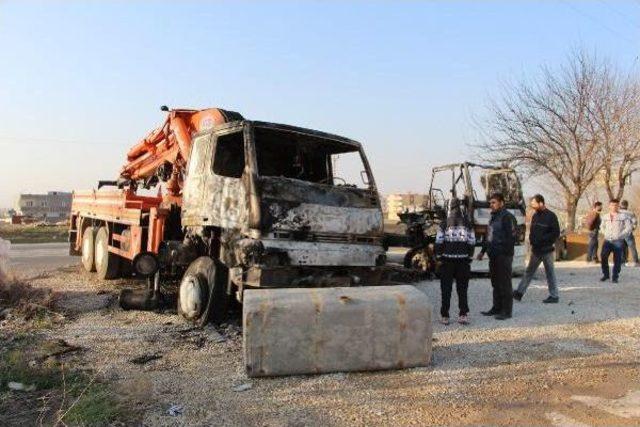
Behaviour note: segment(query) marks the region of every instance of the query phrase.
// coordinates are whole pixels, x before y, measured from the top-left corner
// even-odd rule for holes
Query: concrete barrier
[[[341,288],[249,290],[245,292],[243,304],[243,338],[244,356],[247,373],[250,377],[333,372],[395,369],[428,365],[431,361],[432,341],[431,308],[426,295],[409,285]]]

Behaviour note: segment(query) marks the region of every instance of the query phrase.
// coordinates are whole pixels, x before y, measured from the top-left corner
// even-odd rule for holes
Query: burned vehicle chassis
[[[506,206],[516,217],[518,239],[517,255],[514,265],[514,273],[521,273],[524,268],[525,208],[520,182],[514,170],[510,168],[465,162],[458,164],[450,164],[433,168],[430,181],[427,201],[424,209],[414,212],[405,211],[397,214],[406,228],[403,238],[386,239],[387,245],[394,240],[398,246],[410,247],[403,260],[404,267],[421,271],[427,278],[437,275],[439,265],[435,256],[435,240],[437,229],[446,218],[449,201],[453,198],[457,199],[474,228],[478,249],[486,237],[488,221],[490,217],[488,206],[488,199],[493,192],[500,192],[505,196]],[[434,187],[436,176],[442,173],[451,173],[451,186],[447,191],[447,195],[439,188]],[[480,171],[480,178],[485,195],[485,199],[479,199],[473,184],[472,175],[473,170]],[[473,260],[472,271],[479,273],[488,272],[488,265],[479,266],[480,262]],[[458,191],[457,187],[461,187],[462,191]]]

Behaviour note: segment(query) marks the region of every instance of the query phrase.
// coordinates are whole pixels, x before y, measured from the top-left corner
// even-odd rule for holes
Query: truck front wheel
[[[99,279],[113,279],[118,276],[120,261],[116,254],[109,252],[108,246],[109,238],[109,232],[105,226],[99,228],[95,238],[95,266]]]
[[[91,272],[95,271],[94,242],[95,236],[95,228],[91,226],[84,228],[82,236],[81,257],[81,261],[83,266],[86,271]]]
[[[225,319],[227,312],[227,296],[225,290],[226,270],[224,266],[218,264],[210,257],[203,256],[198,258],[190,264],[181,281],[178,299],[178,312],[186,319],[198,326],[203,326],[209,322],[220,323]]]

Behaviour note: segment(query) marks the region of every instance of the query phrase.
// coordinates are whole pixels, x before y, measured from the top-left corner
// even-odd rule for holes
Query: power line
[[[637,47],[638,43],[625,35],[619,32],[605,24],[603,22],[592,15],[585,12],[581,10],[566,0],[561,0],[565,5],[580,14],[601,26],[603,28],[608,31],[612,34],[626,41],[632,45]]]
[[[618,15],[623,18],[629,23],[639,29],[640,29],[640,24],[634,20],[630,18],[629,17],[629,16],[621,12],[616,8],[615,8],[609,3],[603,0],[599,0],[599,2],[612,11]]]
[[[24,137],[6,136],[0,135],[0,144],[5,145],[21,143],[28,145],[48,145],[65,144],[89,146],[102,145],[107,145],[118,146],[125,145],[128,143],[111,141],[97,141],[93,139],[82,140],[49,138],[37,137]]]

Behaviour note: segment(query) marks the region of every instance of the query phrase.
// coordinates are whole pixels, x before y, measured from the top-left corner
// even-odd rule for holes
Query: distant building
[[[387,220],[399,220],[398,213],[404,212],[405,210],[414,211],[423,209],[427,201],[427,195],[423,194],[409,193],[398,193],[396,194],[391,194],[386,197],[386,208],[387,212],[386,217]]]
[[[16,206],[16,215],[47,222],[57,222],[66,220],[69,218],[71,203],[72,193],[66,192],[51,191],[46,194],[21,194],[18,199]]]

